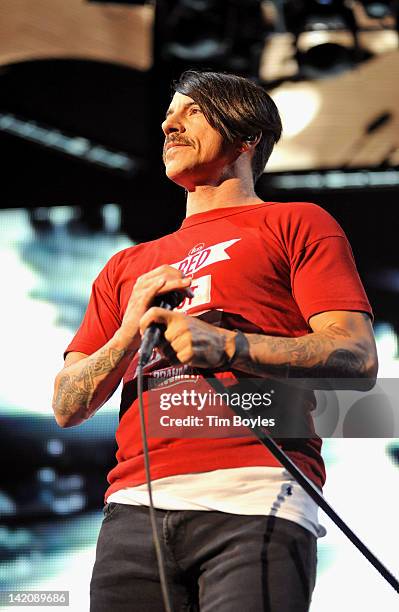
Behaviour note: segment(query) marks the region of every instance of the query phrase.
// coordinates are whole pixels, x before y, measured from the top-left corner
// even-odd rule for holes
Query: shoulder
[[[112,255],[101,271],[96,280],[104,278],[117,282],[124,274],[127,270],[131,274],[137,267],[141,270],[146,268],[147,263],[152,262],[155,253],[162,252],[163,248],[168,246],[169,240],[173,234],[169,234],[162,237],[149,241],[136,244],[121,250]]]
[[[113,273],[117,273],[122,270],[131,265],[140,258],[141,259],[146,253],[151,251],[154,248],[158,248],[160,242],[162,238],[155,240],[136,244],[119,251],[112,255],[105,265],[102,271],[108,271]]]
[[[133,245],[135,246],[128,247],[115,253],[110,257],[101,270],[95,280],[96,283],[115,277],[125,266],[129,265],[129,262],[135,259],[138,253],[138,247],[141,245]]]
[[[284,239],[284,242],[293,241],[304,246],[313,241],[329,237],[345,237],[344,231],[334,217],[319,205],[308,202],[284,202],[282,203],[275,203],[268,208],[265,212],[265,220],[266,224]]]
[[[334,231],[338,229],[343,232],[335,218],[318,204],[307,202],[277,202],[269,207],[267,213],[270,218],[280,222],[300,223],[300,222],[324,228],[332,228]]]

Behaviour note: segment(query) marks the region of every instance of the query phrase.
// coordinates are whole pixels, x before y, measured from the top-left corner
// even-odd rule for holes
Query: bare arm
[[[52,405],[57,423],[62,427],[67,427],[80,424],[94,414],[111,396],[117,387],[135,351],[134,349],[124,345],[115,337],[104,346],[96,352],[89,356],[82,353],[72,352],[67,355],[63,369],[57,376],[55,380],[54,392]]]
[[[234,361],[234,369],[258,376],[291,376],[307,378],[375,378],[378,366],[376,348],[370,319],[365,313],[344,311],[330,311],[313,316],[309,321],[313,332],[297,338],[278,337],[256,334],[244,334],[245,345],[236,355]],[[140,324],[143,331],[151,321],[163,323],[167,326],[165,337],[173,348],[179,361],[196,367],[215,368],[222,366],[226,357],[231,358],[235,350],[235,332],[217,328],[192,317],[174,312],[168,312],[158,308],[151,308],[143,317]]]
[[[63,369],[56,375],[52,405],[57,423],[62,427],[67,427],[79,424],[94,414],[110,397],[118,385],[132,358],[137,351],[140,344],[139,323],[140,319],[151,303],[155,295],[168,292],[177,289],[183,290],[189,287],[192,279],[183,277],[181,272],[169,266],[161,266],[139,278],[134,287],[120,328],[104,346],[90,356],[83,353],[73,352],[68,354]]]
[[[376,378],[378,366],[376,347],[370,319],[365,313],[344,311],[331,311],[312,316],[310,323],[313,333],[297,338],[274,337],[255,334],[246,334],[247,348],[237,357],[234,366],[243,371],[257,375],[274,374],[293,377],[344,378]],[[231,355],[234,349],[230,340],[226,345],[226,352]]]

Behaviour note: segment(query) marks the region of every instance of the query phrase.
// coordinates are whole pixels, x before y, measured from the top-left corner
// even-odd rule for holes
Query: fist
[[[169,311],[161,308],[152,307],[140,318],[140,331],[142,335],[146,328],[152,323],[163,324],[166,328],[164,334],[165,339],[175,355],[178,362],[195,367],[209,368],[209,369],[221,367],[234,351],[234,340],[235,332],[218,328],[202,321],[197,318],[173,311]]]

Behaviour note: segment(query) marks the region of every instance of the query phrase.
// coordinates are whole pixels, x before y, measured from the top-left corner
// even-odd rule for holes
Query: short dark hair
[[[209,124],[215,129],[230,143],[234,142],[237,138],[242,140],[262,134],[261,139],[256,148],[252,163],[254,182],[258,179],[263,172],[274,146],[281,136],[282,126],[279,112],[273,100],[261,86],[246,78],[231,74],[215,72],[187,70],[183,72],[178,80],[173,82],[172,87],[173,91],[190,97],[199,104]]]

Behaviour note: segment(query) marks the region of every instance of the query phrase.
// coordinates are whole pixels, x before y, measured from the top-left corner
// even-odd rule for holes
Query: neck
[[[217,185],[198,185],[188,192],[186,212],[186,217],[199,213],[214,209],[231,207],[236,206],[259,204],[263,201],[256,195],[252,180],[246,181],[236,178],[229,178]]]

